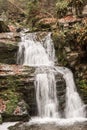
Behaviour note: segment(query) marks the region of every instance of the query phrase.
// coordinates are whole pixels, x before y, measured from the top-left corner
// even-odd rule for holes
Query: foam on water
[[[51,66],[53,65],[53,61],[52,61],[54,56],[52,55],[51,54],[48,49],[49,47],[51,48],[48,43],[48,46],[46,48],[47,50],[47,54],[46,52],[45,48],[43,46],[43,42],[44,41],[40,42],[35,39],[37,39],[36,37],[36,33],[31,33],[26,35],[22,34],[21,38],[22,36],[21,40],[22,40],[19,44],[19,48],[17,60],[17,63],[20,64],[32,66]],[[50,54],[48,55],[47,55],[48,52]],[[47,41],[46,39],[45,42]],[[50,58],[51,60],[48,59]]]
[[[76,118],[66,119],[52,118],[47,118],[49,117],[45,118],[36,117],[32,118],[31,119],[27,124],[28,125],[32,125],[39,124],[37,125],[42,124],[55,124],[59,126],[64,126],[67,125],[65,126],[72,125],[77,122],[79,123],[83,123],[83,122],[87,121],[87,118]]]
[[[0,125],[0,130],[8,130],[8,127],[13,126],[18,122],[7,122],[9,123],[4,123]]]
[[[38,110],[39,116],[44,117],[53,117],[51,118],[55,117],[59,117],[58,108],[58,103],[56,93],[56,86],[55,86],[56,84],[55,77],[53,73],[51,72],[49,73],[41,73],[40,75],[40,73],[36,75],[35,84],[36,91],[36,95]]]

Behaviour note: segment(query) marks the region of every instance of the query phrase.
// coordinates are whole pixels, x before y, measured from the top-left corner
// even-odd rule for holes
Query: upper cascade
[[[19,44],[18,58],[17,59],[18,64],[22,64],[32,66],[52,66],[54,63],[55,54],[54,47],[52,43],[52,39],[50,38],[51,34],[52,33],[48,33],[48,35],[43,39],[41,40],[43,41],[37,41],[37,37],[36,33],[27,33],[29,34],[24,35],[26,34],[21,34],[21,42]]]

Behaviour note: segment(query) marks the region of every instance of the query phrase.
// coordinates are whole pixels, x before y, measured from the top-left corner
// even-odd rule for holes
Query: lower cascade
[[[46,74],[48,73],[44,73],[40,74],[37,74],[36,77],[35,85],[36,89],[36,96],[38,107],[39,116],[44,117],[59,117],[58,108],[57,110],[58,106],[58,105],[56,93],[56,86],[54,74],[52,73]]]
[[[58,119],[62,118],[60,111],[59,110],[59,101],[57,97],[56,85],[55,72],[58,73],[60,73],[63,77],[66,83],[66,96],[65,103],[64,116],[63,118],[85,118],[86,116],[85,104],[82,101],[77,91],[74,80],[72,72],[68,69],[64,67],[55,66],[55,52],[53,43],[51,37],[51,33],[49,33],[40,41],[37,40],[37,34],[35,33],[30,33],[26,34],[22,33],[21,36],[21,41],[19,44],[19,48],[17,60],[18,64],[29,65],[27,66],[32,66],[36,67],[35,78],[35,82],[36,98],[38,110],[38,116],[42,118],[58,118]]]

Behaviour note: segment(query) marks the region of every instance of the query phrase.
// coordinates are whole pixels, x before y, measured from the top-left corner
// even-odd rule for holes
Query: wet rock
[[[38,124],[30,125],[30,126],[25,123],[26,124],[20,123],[21,124],[17,124],[14,126],[9,128],[9,130],[87,130],[87,122],[84,122],[80,123],[79,122],[69,125],[59,125],[54,123],[50,124],[51,123],[45,124]]]
[[[56,84],[57,96],[59,103],[59,110],[63,118],[64,116],[65,102],[66,86],[66,85],[65,81],[61,75],[58,77],[57,75],[56,80]]]
[[[0,125],[2,122],[2,117],[0,113]]]

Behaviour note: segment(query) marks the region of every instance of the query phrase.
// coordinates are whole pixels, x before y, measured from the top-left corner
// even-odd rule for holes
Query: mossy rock
[[[2,90],[4,91],[0,92],[0,97],[1,101],[0,101],[2,113],[1,116],[2,114],[2,120],[3,122],[10,121],[21,121],[25,120],[28,121],[29,117],[27,110],[27,105],[24,101],[20,93],[18,93],[14,90],[12,89],[8,89],[6,90]]]
[[[35,68],[26,66],[25,67],[21,66],[13,65],[13,67],[12,69],[12,65],[2,65],[1,67],[0,65],[1,70],[0,81],[0,99],[3,99],[5,103],[5,109],[2,114],[3,121],[22,121],[26,120],[27,121],[30,117],[32,115],[37,112],[36,108],[36,100],[34,82],[34,76]],[[19,72],[19,73],[14,72],[15,69],[16,71],[16,68],[18,72],[18,68],[20,68]],[[21,69],[22,72],[20,72]],[[4,75],[1,74],[4,73]],[[7,66],[7,70],[6,68]]]

